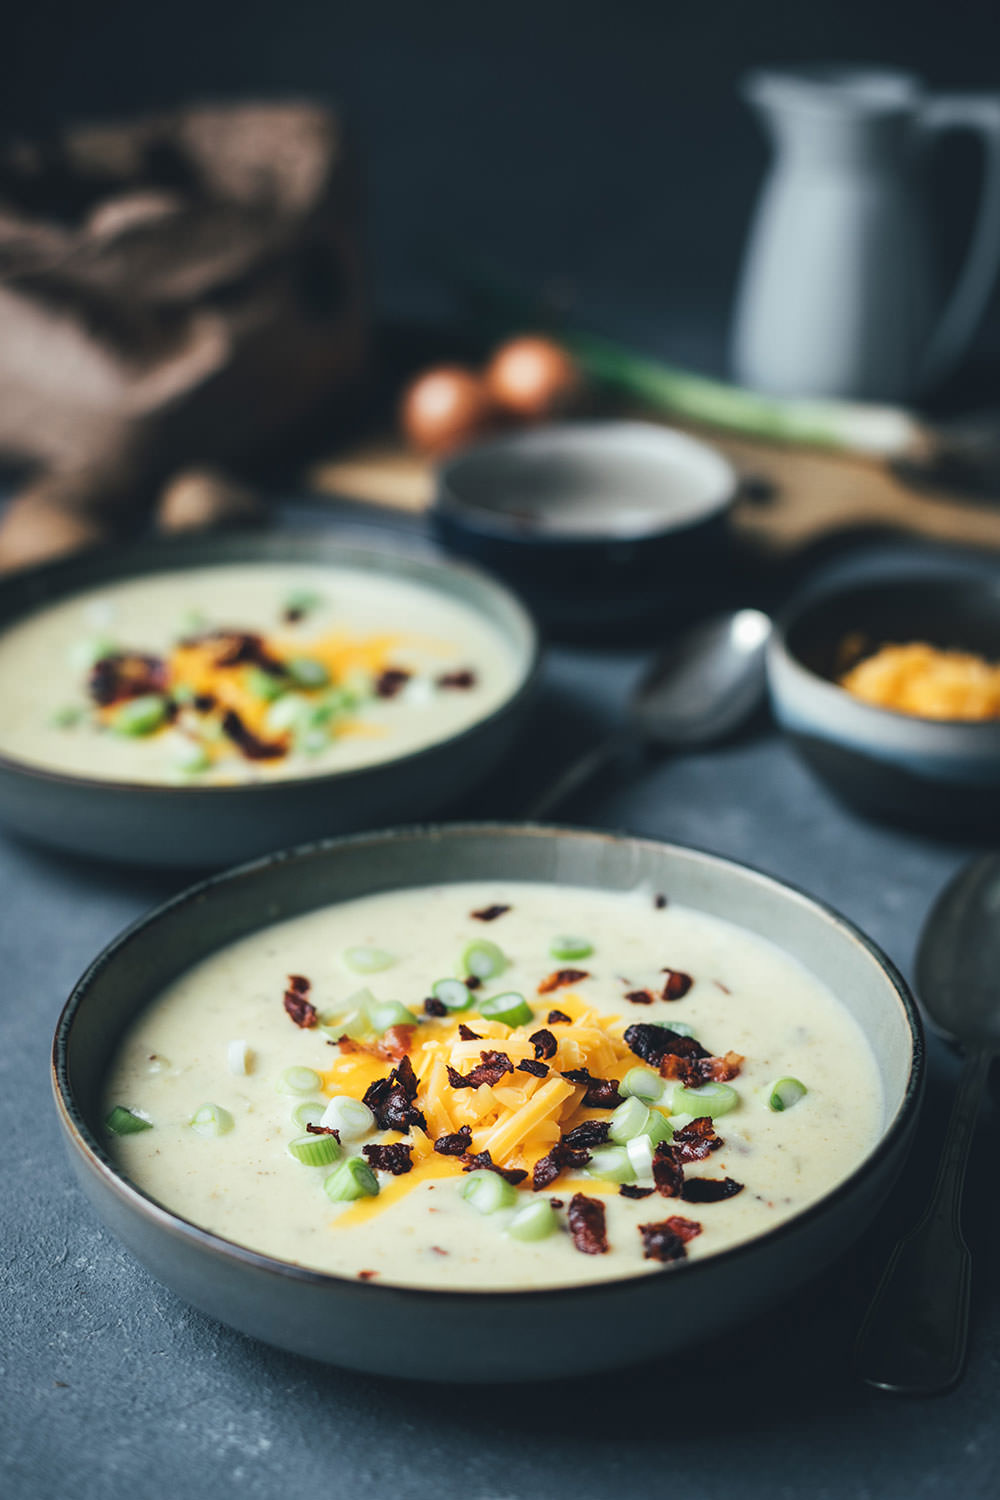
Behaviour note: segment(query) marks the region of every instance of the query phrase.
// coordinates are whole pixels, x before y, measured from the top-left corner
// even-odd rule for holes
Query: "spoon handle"
[[[529,821],[540,821],[546,819],[560,804],[578,791],[621,754],[627,742],[623,735],[615,735],[604,740],[571,763],[526,807],[525,816]]]
[[[947,1389],[958,1381],[965,1363],[971,1283],[971,1257],[961,1231],[961,1202],[969,1149],[993,1053],[988,1049],[977,1049],[967,1055],[953,1106],[930,1201],[918,1223],[899,1241],[889,1260],[860,1331],[855,1355],[858,1374],[868,1383],[886,1390],[910,1394],[929,1394]]]

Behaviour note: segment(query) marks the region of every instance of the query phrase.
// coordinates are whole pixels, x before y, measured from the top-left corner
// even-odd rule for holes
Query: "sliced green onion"
[[[107,1129],[116,1135],[126,1135],[140,1132],[153,1128],[152,1122],[123,1106],[115,1106],[110,1112],[105,1122]]]
[[[313,1167],[329,1165],[338,1160],[342,1153],[341,1148],[333,1135],[325,1134],[307,1134],[289,1142],[287,1147],[289,1154],[302,1164]]]
[[[328,729],[321,726],[313,726],[296,736],[295,749],[306,754],[315,755],[327,749],[331,742],[331,735]]]
[[[75,727],[81,721],[85,714],[85,709],[78,705],[66,705],[57,709],[49,716],[48,723],[50,727],[63,729]]]
[[[587,1175],[596,1178],[621,1183],[632,1183],[635,1179],[635,1172],[626,1149],[621,1146],[604,1146],[595,1148],[585,1169]]]
[[[335,1202],[353,1201],[368,1196],[377,1196],[379,1192],[379,1184],[372,1169],[362,1157],[351,1157],[342,1163],[335,1172],[325,1179],[323,1186],[328,1197]]]
[[[669,1024],[669,1028],[679,1036],[690,1038],[694,1035],[694,1028],[686,1023],[676,1021],[671,1017]]]
[[[480,1212],[485,1215],[513,1205],[517,1200],[517,1190],[497,1173],[484,1170],[471,1172],[462,1187],[461,1196]]]
[[[330,1100],[322,1114],[320,1122],[324,1127],[337,1130],[343,1140],[358,1139],[372,1132],[376,1123],[374,1115],[370,1108],[361,1101],[348,1096],[336,1096]]]
[[[506,1228],[508,1234],[522,1241],[536,1241],[546,1237],[558,1228],[557,1217],[548,1199],[536,1199],[517,1211]]]
[[[371,1027],[368,1015],[368,1007],[377,1003],[376,998],[368,987],[363,987],[349,995],[342,1009],[325,1011],[319,1015],[319,1027],[328,1037],[335,1039],[342,1035],[360,1038],[370,1033]]]
[[[289,675],[297,687],[310,690],[327,686],[330,681],[329,673],[322,662],[310,657],[301,656],[289,659],[284,664]]]
[[[654,1143],[650,1135],[645,1134],[634,1138],[626,1144],[625,1151],[630,1165],[637,1179],[648,1179],[652,1177],[654,1158]]]
[[[647,1133],[651,1118],[651,1112],[639,1098],[634,1096],[626,1098],[624,1103],[615,1109],[610,1119],[610,1139],[621,1146],[634,1137]]]
[[[386,950],[372,946],[357,946],[346,949],[342,956],[342,961],[347,968],[358,973],[372,973],[384,970],[396,963],[396,957]]]
[[[323,606],[324,600],[323,596],[317,591],[306,588],[301,588],[290,591],[284,598],[282,608],[286,615],[290,613],[302,617],[314,612]]]
[[[505,992],[498,995],[486,998],[478,1002],[478,1012],[483,1018],[498,1021],[511,1027],[526,1025],[533,1020],[533,1012],[523,996],[517,992]]]
[[[593,946],[586,938],[572,935],[560,935],[552,939],[549,950],[552,957],[561,960],[580,959],[590,956],[593,952]]]
[[[244,674],[244,684],[246,688],[254,697],[269,702],[277,700],[285,690],[285,684],[281,678],[258,667],[250,666]]]
[[[432,995],[443,1003],[449,1011],[460,1011],[469,1007],[472,1002],[472,995],[467,986],[460,980],[452,978],[446,978],[435,982],[432,988]]]
[[[252,1067],[253,1053],[247,1041],[242,1039],[236,1039],[228,1042],[226,1051],[228,1069],[233,1075],[241,1076],[249,1074]]]
[[[83,639],[74,643],[69,652],[70,664],[79,671],[87,671],[102,659],[115,653],[117,649],[116,642],[105,636],[96,636]]]
[[[318,700],[311,700],[309,721],[312,726],[326,725],[337,716],[346,712],[355,706],[359,700],[355,694],[344,688],[338,686]]]
[[[645,1133],[649,1136],[655,1145],[661,1141],[671,1139],[675,1128],[673,1120],[668,1119],[659,1109],[651,1108],[649,1112],[649,1119]]]
[[[295,1106],[291,1114],[291,1119],[300,1129],[304,1130],[310,1125],[320,1125],[323,1121],[325,1110],[325,1104],[314,1101],[303,1101]]]
[[[322,1089],[322,1077],[314,1070],[304,1066],[291,1066],[283,1071],[276,1086],[280,1093],[296,1095],[314,1094]]]
[[[126,701],[117,708],[109,720],[110,727],[114,732],[122,735],[138,737],[147,735],[158,729],[167,720],[168,706],[166,698],[161,695],[148,694]]]
[[[183,613],[180,619],[178,634],[181,639],[204,632],[208,625],[208,618],[202,610],[195,608],[191,608]]]
[[[192,704],[196,696],[193,686],[187,683],[178,683],[171,688],[170,696],[175,704],[182,707]]]
[[[194,742],[178,750],[173,762],[175,769],[187,775],[196,775],[204,772],[211,768],[212,762],[210,757],[204,747]]]
[[[696,1089],[691,1089],[675,1086],[672,1090],[669,1107],[673,1113],[681,1111],[689,1112],[694,1117],[709,1116],[714,1117],[724,1115],[736,1107],[741,1102],[738,1092],[723,1082],[710,1082]]]
[[[496,977],[507,967],[508,961],[505,955],[498,945],[486,939],[478,939],[467,945],[462,956],[462,966],[467,973],[480,979],[485,980]]]
[[[808,1091],[805,1085],[799,1080],[793,1077],[785,1077],[776,1081],[766,1092],[767,1096],[766,1101],[768,1106],[772,1111],[781,1112],[792,1107],[804,1097]]]
[[[309,702],[297,694],[288,692],[269,705],[265,717],[266,726],[272,733],[282,733],[298,731],[308,726]]]
[[[664,1097],[664,1080],[657,1074],[647,1068],[636,1067],[629,1070],[619,1084],[619,1093],[626,1098],[633,1097],[647,1104],[659,1102]]]
[[[232,1130],[234,1126],[233,1116],[223,1107],[207,1102],[197,1110],[189,1122],[191,1128],[201,1135],[207,1137],[218,1137]]]
[[[418,1017],[400,1002],[396,1001],[376,1002],[367,1006],[367,1015],[372,1029],[380,1035],[393,1026],[418,1025]]]

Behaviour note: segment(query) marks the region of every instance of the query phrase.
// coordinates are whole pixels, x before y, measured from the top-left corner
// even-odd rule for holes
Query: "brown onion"
[[[496,351],[485,372],[486,385],[494,401],[507,411],[525,420],[538,421],[562,414],[573,406],[581,394],[583,383],[581,373],[573,358],[558,344],[544,337],[524,335],[510,340]]]
[[[400,409],[401,424],[409,441],[421,451],[434,454],[447,452],[488,432],[495,423],[497,411],[482,378],[462,366],[443,366],[426,371],[415,379],[404,392]]]

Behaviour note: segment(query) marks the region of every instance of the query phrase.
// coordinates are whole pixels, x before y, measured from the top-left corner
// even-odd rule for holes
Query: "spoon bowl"
[[[700,623],[682,634],[661,652],[640,684],[629,709],[629,720],[641,738],[665,748],[703,745],[725,737],[751,716],[763,698],[765,687],[765,651],[771,632],[771,621],[763,612],[747,607]]]
[[[935,1029],[967,1047],[985,1047],[1000,1053],[1000,856],[989,853],[962,869],[938,898],[925,925],[918,950],[916,970],[918,991]]]

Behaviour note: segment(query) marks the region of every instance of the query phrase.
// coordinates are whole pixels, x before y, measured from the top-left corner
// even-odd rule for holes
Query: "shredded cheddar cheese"
[[[984,720],[1000,718],[1000,666],[974,654],[940,649],[926,643],[915,642],[904,644],[887,644],[840,676],[840,684],[855,696],[874,705],[907,714],[942,720]]]

